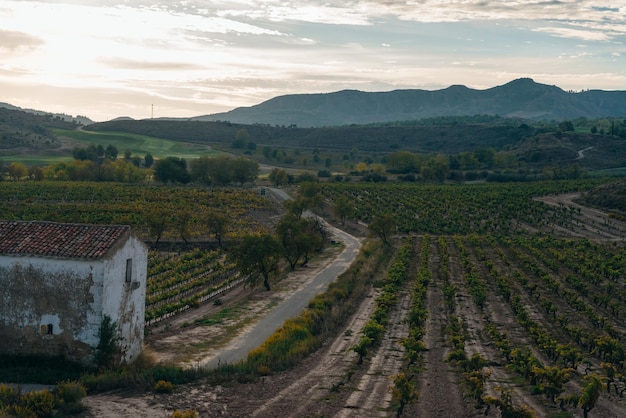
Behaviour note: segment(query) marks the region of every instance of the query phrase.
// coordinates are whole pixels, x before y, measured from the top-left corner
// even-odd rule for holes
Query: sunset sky
[[[188,117],[226,111],[237,107],[254,105],[276,96],[297,93],[319,93],[350,89],[377,91],[411,88],[435,90],[459,83],[477,89],[491,88],[521,77],[530,77],[538,82],[576,91],[584,89],[626,90],[626,0],[497,1],[491,0],[340,1],[332,0],[326,2],[262,0],[203,1],[197,0],[159,2],[130,0],[2,1],[0,5],[0,101],[26,108],[86,116],[99,122],[117,117],[149,118],[154,105],[154,117]]]

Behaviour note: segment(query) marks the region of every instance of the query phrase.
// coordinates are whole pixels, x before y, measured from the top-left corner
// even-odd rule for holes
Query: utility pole
[[[151,108],[151,119],[153,119],[154,115],[154,106],[152,103]]]

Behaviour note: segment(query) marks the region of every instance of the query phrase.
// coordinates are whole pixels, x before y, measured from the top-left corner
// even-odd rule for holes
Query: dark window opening
[[[47,327],[47,335],[53,335],[53,324],[48,324]]]
[[[126,268],[125,281],[127,282],[131,282],[132,280],[132,259],[127,259],[126,264]]]

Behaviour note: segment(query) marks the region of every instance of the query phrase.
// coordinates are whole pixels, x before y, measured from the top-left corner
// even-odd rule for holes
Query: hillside
[[[125,132],[200,144],[230,147],[239,130],[246,130],[258,149],[265,147],[298,150],[320,150],[347,155],[354,149],[364,152],[383,154],[403,150],[425,154],[453,154],[487,148],[514,153],[523,164],[529,167],[542,167],[548,165],[566,166],[575,163],[588,170],[605,169],[626,166],[626,140],[616,136],[569,132],[563,133],[556,127],[532,127],[513,119],[493,118],[484,123],[477,123],[474,118],[448,118],[440,124],[429,124],[430,119],[421,124],[352,126],[317,128],[275,127],[264,125],[246,125],[218,122],[155,120],[144,120],[140,121],[122,120],[99,123],[84,128],[90,130],[104,132]]]
[[[626,116],[626,91],[612,91],[592,90],[575,93],[566,92],[558,87],[537,83],[527,77],[485,90],[478,90],[458,85],[435,91],[419,90],[398,90],[387,92],[367,92],[348,90],[324,94],[300,94],[280,96],[251,107],[241,107],[227,112],[201,116],[191,119],[203,121],[226,121],[243,124],[263,124],[307,127],[336,126],[380,122],[410,120],[442,116],[457,116],[483,114],[538,120],[567,120],[581,117],[590,118]]]
[[[9,108],[0,106],[0,153],[3,150],[15,150],[16,148],[33,149],[53,149],[59,147],[60,143],[50,132],[49,128],[73,129],[78,125],[73,122],[67,122],[60,117],[49,114],[38,114],[27,112],[17,108]]]
[[[619,182],[603,185],[583,193],[579,201],[582,204],[599,208],[604,211],[615,214],[616,212],[620,214],[620,218],[626,219],[626,181],[621,181]]]

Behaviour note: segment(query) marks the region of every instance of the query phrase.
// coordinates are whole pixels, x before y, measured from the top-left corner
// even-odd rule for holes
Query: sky
[[[153,117],[190,117],[227,111],[242,106],[251,106],[280,95],[306,93],[327,93],[341,90],[388,91],[399,89],[435,90],[458,84],[477,89],[488,89],[522,77],[576,92],[587,89],[626,90],[626,0],[549,0],[545,1],[489,0],[367,0],[363,1],[253,0],[193,0],[173,1],[109,0],[1,1],[0,6],[0,101],[21,107],[88,117],[97,122],[125,116],[141,119]]]

